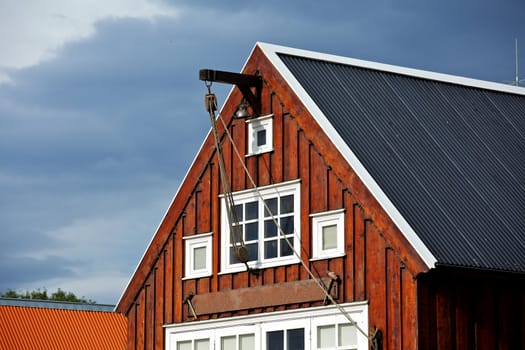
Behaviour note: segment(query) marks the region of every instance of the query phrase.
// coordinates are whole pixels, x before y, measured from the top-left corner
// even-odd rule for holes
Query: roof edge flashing
[[[388,64],[347,57],[307,50],[286,47],[278,45],[259,42],[258,45],[266,52],[272,52],[277,55],[282,54],[295,56],[336,63],[391,73],[429,80],[461,85],[465,86],[521,95],[525,95],[525,87],[511,85],[454,75]]]

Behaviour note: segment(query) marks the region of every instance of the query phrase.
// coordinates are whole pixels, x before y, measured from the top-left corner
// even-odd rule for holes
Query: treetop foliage
[[[39,288],[33,291],[17,292],[16,290],[10,289],[0,295],[0,297],[22,299],[48,300],[55,301],[75,302],[84,303],[94,304],[97,302],[90,299],[86,299],[85,297],[77,297],[74,293],[65,291],[60,288],[58,288],[56,292],[54,292],[49,295],[46,288],[41,289]]]

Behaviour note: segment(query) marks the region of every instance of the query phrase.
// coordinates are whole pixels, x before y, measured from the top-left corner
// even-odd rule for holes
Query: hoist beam
[[[261,115],[261,100],[262,78],[261,76],[257,75],[244,74],[229,72],[207,69],[201,69],[199,72],[199,80],[207,82],[214,82],[230,84],[237,86],[246,100],[250,105],[256,115]],[[255,88],[255,94],[252,89],[252,88]]]

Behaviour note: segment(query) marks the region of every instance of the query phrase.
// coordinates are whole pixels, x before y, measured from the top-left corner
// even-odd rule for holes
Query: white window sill
[[[336,258],[345,257],[346,255],[346,253],[335,253],[330,255],[326,255],[310,258],[309,261],[315,261],[331,259]]]

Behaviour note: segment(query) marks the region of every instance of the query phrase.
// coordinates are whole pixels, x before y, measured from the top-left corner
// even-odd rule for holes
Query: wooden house
[[[233,83],[233,88],[219,113],[211,107],[212,127],[120,300],[117,309],[128,317],[128,349],[451,349],[525,349],[525,89],[517,87],[387,65],[267,44],[257,43],[240,74],[202,69],[200,78],[210,83]]]

